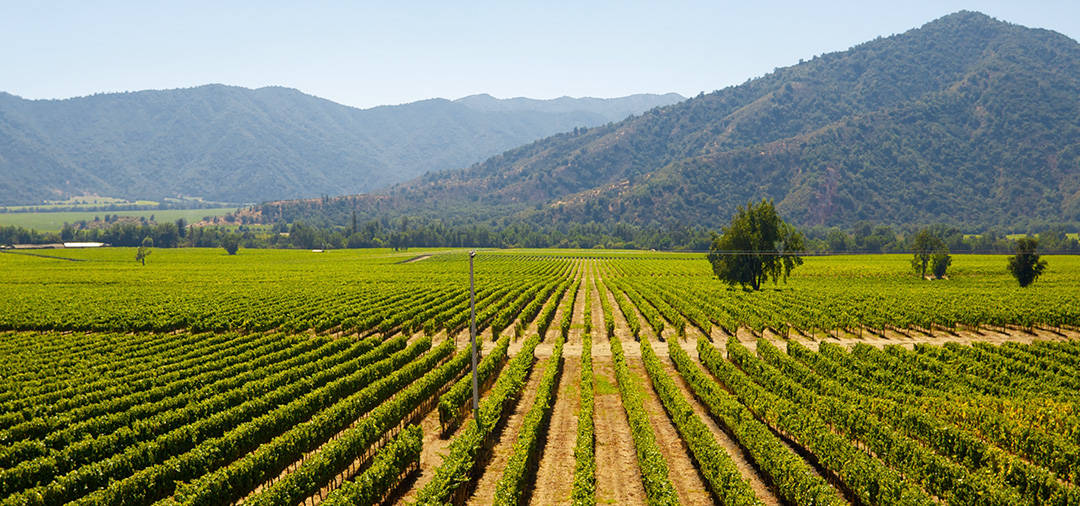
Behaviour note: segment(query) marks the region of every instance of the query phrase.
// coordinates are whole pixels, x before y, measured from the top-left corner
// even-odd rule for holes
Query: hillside
[[[62,100],[27,100],[0,92],[0,180],[0,205],[27,204],[87,193],[122,198],[157,198],[182,195],[231,202],[255,201],[371,191],[433,171],[466,166],[518,145],[559,132],[621,120],[628,115],[682,100],[678,95],[637,95],[615,99],[498,100],[488,96],[475,96],[453,101],[438,99],[360,110],[281,87],[250,89],[218,85],[209,85],[188,89],[109,94]]]
[[[726,222],[736,205],[765,197],[775,199],[783,213],[802,225],[847,225],[863,220],[887,223],[944,222],[967,226],[1018,225],[1030,221],[1080,221],[1080,78],[1080,45],[1059,33],[1005,23],[975,12],[959,12],[898,35],[869,41],[842,52],[823,55],[747,82],[606,126],[561,134],[512,150],[465,169],[426,175],[383,194],[348,197],[327,203],[289,202],[262,206],[267,219],[324,219],[342,223],[355,208],[363,217],[400,214],[539,223],[626,223],[640,225],[696,224],[714,227]]]

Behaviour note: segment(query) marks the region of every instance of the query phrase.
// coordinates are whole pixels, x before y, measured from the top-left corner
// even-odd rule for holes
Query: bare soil
[[[645,504],[645,493],[641,481],[635,448],[621,398],[617,390],[607,391],[598,388],[595,393],[594,418],[595,427],[596,499],[598,504]],[[613,388],[616,383],[612,360],[605,357],[594,357],[594,372],[597,383],[602,381]]]
[[[557,396],[547,432],[546,441],[539,463],[529,503],[535,505],[566,504],[570,502],[575,464],[574,451],[577,433],[577,419],[580,403],[578,386],[580,381],[580,359],[565,359]]]
[[[669,478],[677,493],[681,504],[688,505],[713,505],[713,497],[700,473],[692,461],[691,453],[664,409],[645,370],[643,362],[639,359],[628,359],[627,363],[632,373],[638,377],[644,393],[645,408],[649,415],[651,425],[659,447],[668,465]]]
[[[743,477],[750,485],[756,496],[765,504],[770,506],[782,504],[781,500],[774,488],[769,485],[767,477],[759,473],[755,467],[752,458],[738,442],[719,426],[706,407],[695,398],[691,389],[670,361],[665,364],[666,372],[670,375],[699,418],[704,422],[719,444],[731,457]],[[658,349],[661,345],[653,345]]]
[[[416,494],[433,478],[435,470],[442,462],[450,443],[451,438],[443,439],[439,437],[441,430],[437,410],[432,409],[421,422],[421,426],[423,433],[423,440],[420,461],[420,470],[411,481],[403,486],[409,487],[402,493],[401,502],[410,503],[415,500]]]
[[[486,505],[493,504],[496,487],[508,460],[512,453],[522,422],[533,404],[543,372],[549,359],[543,359],[534,363],[522,392],[513,410],[508,417],[497,437],[490,457],[475,484],[472,494],[467,503],[471,505]]]
[[[570,329],[567,340],[567,344],[575,344],[579,345],[582,343],[584,330],[584,310],[588,297],[588,293],[586,279],[582,277],[582,281],[579,287],[573,308],[573,312]]]

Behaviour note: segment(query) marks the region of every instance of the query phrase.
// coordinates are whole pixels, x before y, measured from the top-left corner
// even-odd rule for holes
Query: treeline
[[[976,234],[966,233],[955,227],[939,224],[923,227],[912,225],[895,228],[890,226],[861,222],[847,230],[835,227],[815,227],[802,230],[807,237],[807,250],[816,253],[904,253],[912,251],[912,242],[919,231],[924,227],[932,235],[941,239],[952,253],[994,253],[1005,254],[1014,252],[1015,243],[1004,231],[988,229]],[[1039,236],[1039,251],[1047,253],[1063,253],[1080,254],[1080,244],[1075,236],[1080,226],[1060,224],[1046,224],[1025,230],[1027,234]]]
[[[65,242],[101,242],[112,246],[137,247],[141,245],[144,238],[152,238],[154,247],[172,248],[177,247],[217,247],[221,245],[222,238],[231,233],[242,235],[242,245],[249,247],[273,247],[260,240],[253,232],[242,227],[236,230],[224,227],[187,227],[182,219],[176,222],[155,223],[151,222],[141,223],[124,222],[101,228],[76,229],[67,225],[59,232],[44,232],[17,226],[0,226],[0,245],[31,244],[49,244]]]
[[[226,203],[188,200],[181,201],[163,201],[150,204],[139,204],[132,202],[122,202],[105,204],[60,206],[56,205],[28,206],[21,206],[17,208],[0,207],[0,214],[7,213],[72,212],[107,212],[130,211],[165,210],[208,209],[226,207],[234,205]]]
[[[173,222],[116,222],[106,227],[81,229],[67,224],[60,232],[42,232],[15,226],[0,226],[0,245],[57,243],[64,242],[100,242],[115,246],[138,247],[145,237],[150,237],[155,247],[219,247],[224,236],[231,234],[237,237],[242,248],[286,248],[309,249],[447,247],[610,249],[652,249],[668,251],[707,251],[711,242],[710,229],[698,226],[670,227],[648,227],[625,224],[576,223],[541,225],[519,222],[502,225],[494,223],[449,224],[433,219],[401,217],[356,221],[347,226],[319,226],[302,223],[277,224],[268,228],[243,225],[229,227],[207,226],[188,226],[183,219]],[[862,222],[849,229],[818,227],[804,229],[806,252],[812,254],[845,253],[904,253],[912,251],[912,240],[922,227],[914,225],[895,227]],[[1015,243],[1002,231],[991,229],[973,235],[951,226],[938,224],[927,228],[933,235],[942,239],[951,253],[1013,253]],[[1039,237],[1039,252],[1080,254],[1080,246],[1075,235],[1079,227],[1060,224],[1049,224],[1025,231]]]

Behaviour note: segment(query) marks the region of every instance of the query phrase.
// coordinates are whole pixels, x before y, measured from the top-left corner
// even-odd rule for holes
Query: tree
[[[139,246],[136,255],[136,261],[141,262],[142,265],[145,266],[145,260],[147,256],[151,253],[151,249],[154,243],[152,238],[146,235]]]
[[[724,229],[722,235],[713,233],[708,259],[716,276],[732,285],[738,283],[745,289],[748,284],[753,290],[759,290],[762,283],[770,278],[776,283],[781,279],[786,280],[792,270],[804,262],[798,253],[804,250],[804,237],[790,225],[783,221],[770,200],[763,200],[758,204],[749,203],[744,207],[740,207],[728,227]]]
[[[914,254],[911,264],[915,273],[921,277],[925,277],[929,265],[935,278],[940,279],[945,275],[946,270],[951,263],[948,247],[940,237],[929,229],[923,228],[912,240],[912,250]]]
[[[937,279],[943,279],[947,269],[951,264],[951,259],[947,249],[943,252],[937,252],[932,256],[931,261],[932,272],[936,280]]]
[[[224,233],[221,239],[221,246],[226,250],[229,255],[235,255],[239,248],[240,238],[238,234],[232,233]]]
[[[1044,260],[1040,260],[1039,256],[1036,252],[1038,245],[1038,240],[1030,236],[1016,239],[1016,255],[1008,257],[1008,269],[1017,280],[1022,288],[1032,284],[1045,270],[1048,263]]]

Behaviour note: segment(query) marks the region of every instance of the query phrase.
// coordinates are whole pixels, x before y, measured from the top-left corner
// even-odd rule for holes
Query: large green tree
[[[1016,240],[1016,255],[1008,257],[1008,269],[1017,280],[1021,287],[1026,287],[1032,283],[1045,271],[1047,264],[1046,260],[1041,260],[1036,252],[1038,245],[1038,240],[1029,236]]]
[[[792,270],[804,262],[798,254],[804,250],[804,237],[780,217],[771,200],[762,200],[759,204],[749,203],[744,207],[740,207],[728,227],[724,229],[722,234],[714,234],[708,258],[717,277],[733,285],[738,282],[744,289],[748,286],[754,290],[759,290],[762,284],[771,278],[775,284],[781,279],[785,281]]]

